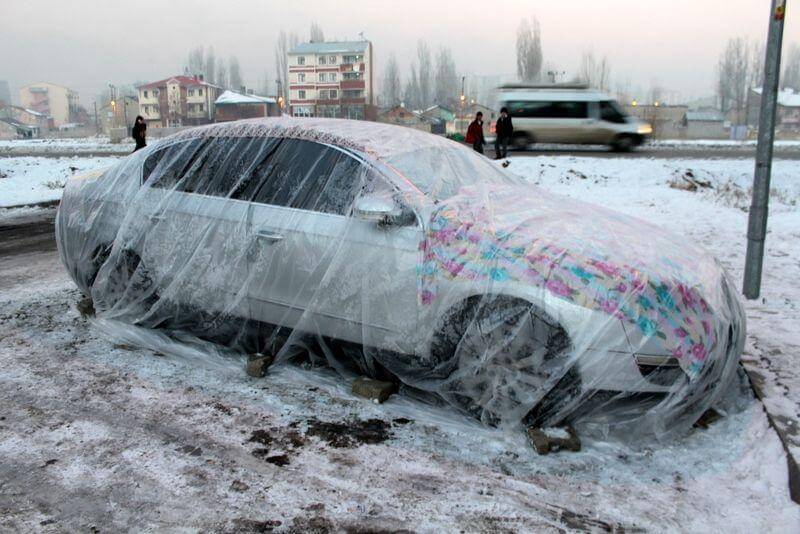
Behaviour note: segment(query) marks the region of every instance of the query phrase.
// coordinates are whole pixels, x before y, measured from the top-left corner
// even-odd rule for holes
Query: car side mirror
[[[363,220],[373,222],[380,225],[387,225],[402,224],[407,217],[401,207],[396,204],[391,198],[386,198],[383,196],[371,195],[367,195],[357,199],[354,206],[354,216]]]

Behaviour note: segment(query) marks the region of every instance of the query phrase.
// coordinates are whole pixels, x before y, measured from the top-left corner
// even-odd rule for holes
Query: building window
[[[301,56],[297,57],[297,65],[305,65],[305,57]]]
[[[337,57],[338,56],[333,55],[329,56],[329,63],[332,64],[336,64],[336,61]]]
[[[143,98],[148,98],[148,91],[146,90],[144,91],[143,92]]]
[[[321,65],[325,65],[326,63],[326,56],[320,56],[319,59],[319,64]]]
[[[298,82],[305,82],[306,78],[305,73],[298,73],[297,76]]]
[[[306,99],[306,91],[304,90],[299,90],[298,93],[298,97],[301,101],[302,100]]]
[[[160,93],[158,89],[157,89],[153,91],[153,96],[157,98],[158,97]]]
[[[319,76],[319,82],[325,82],[326,80],[326,73],[320,73]]]
[[[337,80],[337,75],[334,71],[334,73],[330,73],[329,77],[331,82],[336,82]]]
[[[332,101],[333,100],[337,99],[337,90],[333,89],[329,91],[329,97]]]
[[[363,61],[363,56],[361,55],[347,55],[343,57],[342,61],[344,64],[348,64],[359,63]]]
[[[321,100],[327,100],[328,98],[328,90],[320,90],[319,93],[318,99]]]
[[[194,91],[193,89],[189,89],[188,92],[188,96],[194,96]]]
[[[343,79],[346,80],[358,80],[362,79],[362,73],[360,72],[347,72],[343,73]]]
[[[198,89],[198,96],[203,96],[203,89]]]

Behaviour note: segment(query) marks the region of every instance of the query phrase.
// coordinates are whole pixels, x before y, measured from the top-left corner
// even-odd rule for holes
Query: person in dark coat
[[[513,134],[513,126],[511,117],[508,113],[507,107],[503,107],[500,112],[500,116],[496,122],[495,128],[496,134],[495,147],[496,159],[506,158],[507,154],[508,144]]]
[[[476,115],[475,119],[471,122],[468,128],[466,138],[466,142],[472,145],[473,149],[483,155],[483,145],[485,145],[485,141],[483,132],[482,121],[483,114],[479,111]]]
[[[146,143],[146,124],[142,116],[137,116],[134,125],[132,129],[132,136],[135,141],[136,145],[134,152],[147,146]]]

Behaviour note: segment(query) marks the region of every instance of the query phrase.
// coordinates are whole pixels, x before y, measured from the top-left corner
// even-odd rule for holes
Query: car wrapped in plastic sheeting
[[[218,124],[186,130],[129,156],[102,174],[69,181],[59,208],[56,233],[62,262],[104,320],[194,336],[245,353],[273,352],[280,364],[304,354],[341,370],[397,380],[408,389],[443,401],[494,426],[547,425],[580,416],[638,433],[661,436],[688,427],[727,390],[735,375],[745,333],[743,310],[720,264],[696,245],[648,223],[550,193],[529,184],[455,142],[404,127],[358,121],[279,118]]]

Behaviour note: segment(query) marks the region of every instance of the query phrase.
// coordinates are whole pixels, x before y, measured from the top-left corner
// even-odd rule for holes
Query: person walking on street
[[[468,128],[466,138],[466,142],[472,145],[473,149],[483,155],[483,145],[485,145],[485,141],[483,131],[483,124],[482,120],[483,114],[479,111],[476,115],[475,119],[471,122]]]
[[[146,124],[142,116],[137,116],[134,125],[132,129],[132,136],[135,141],[136,145],[134,151],[135,152],[147,146],[146,143]]]
[[[495,131],[496,131],[495,150],[496,159],[507,158],[507,153],[508,145],[513,133],[513,126],[511,117],[508,113],[507,107],[503,107],[500,112],[500,116],[496,122]]]

